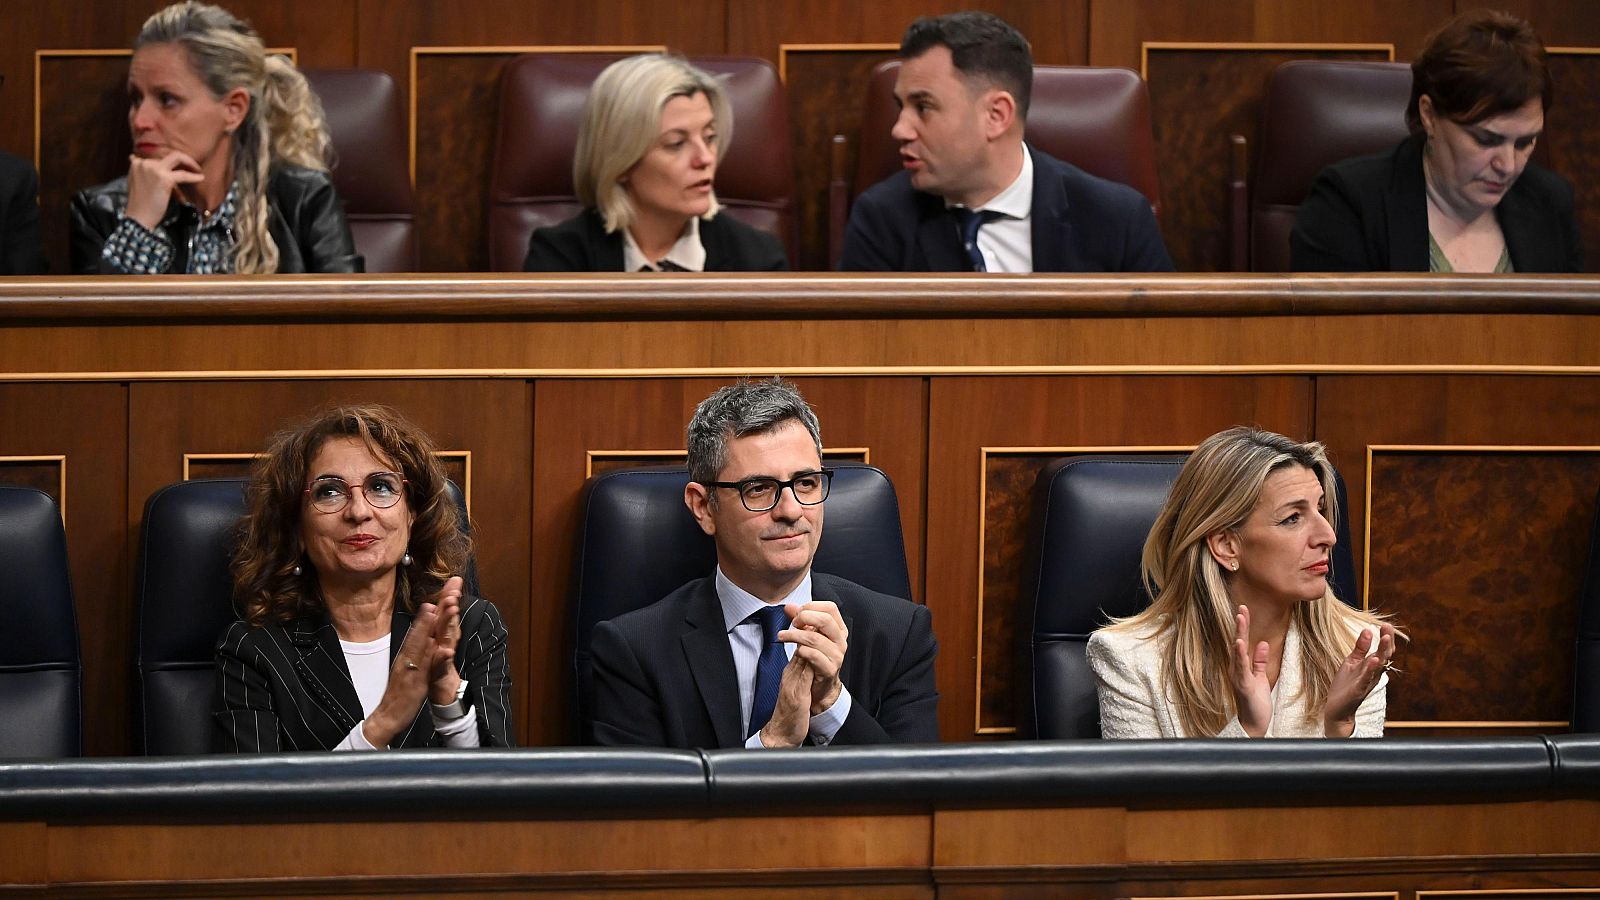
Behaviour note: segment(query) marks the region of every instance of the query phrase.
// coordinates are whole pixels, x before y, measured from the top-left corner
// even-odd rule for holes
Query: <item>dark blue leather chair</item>
[[[590,479],[585,488],[573,588],[574,684],[579,733],[588,736],[591,667],[588,640],[595,624],[653,603],[689,581],[711,574],[717,565],[714,541],[699,528],[682,500],[689,476],[684,466],[634,468],[603,473]],[[880,469],[858,463],[826,462],[835,472],[826,506],[823,534],[813,564],[815,570],[844,578],[882,593],[909,598],[911,591],[897,500],[892,483]]]
[[[59,509],[51,496],[32,488],[0,486],[0,636],[0,748],[0,757],[68,757],[81,755],[81,668],[77,626],[69,574],[64,529]]]
[[[1573,732],[1588,733],[1600,732],[1600,498],[1597,498],[1595,520],[1592,528],[1587,570],[1582,594],[1579,599],[1579,616],[1574,663],[1574,690],[1571,728]]]
[[[223,630],[240,616],[233,605],[230,563],[236,526],[245,513],[245,479],[198,479],[169,485],[154,492],[145,505],[136,573],[136,747],[147,756],[209,753],[213,744],[212,713],[215,701],[214,647]],[[466,521],[464,500],[453,482],[447,487]],[[475,568],[469,564],[465,589],[477,592]]]
[[[1078,456],[1056,462],[1043,469],[1037,479],[1029,564],[1024,571],[1018,628],[1023,641],[1019,674],[1019,732],[1025,736],[1051,739],[1099,737],[1099,710],[1094,677],[1084,654],[1089,635],[1111,618],[1132,615],[1150,603],[1140,577],[1140,559],[1145,540],[1185,459],[1183,455]],[[1357,605],[1347,518],[1341,514],[1331,572],[1335,593],[1348,604]],[[1340,511],[1348,510],[1342,479],[1337,479],[1336,496]]]

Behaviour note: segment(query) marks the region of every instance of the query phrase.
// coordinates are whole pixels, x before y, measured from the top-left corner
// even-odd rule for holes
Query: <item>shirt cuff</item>
[[[841,683],[839,696],[832,706],[820,713],[811,717],[809,726],[808,737],[814,745],[823,746],[830,744],[848,717],[852,706],[852,698],[847,688]]]
[[[333,752],[348,751],[372,751],[378,749],[365,738],[363,730],[364,720],[361,721],[347,734],[341,743],[333,748]]]
[[[108,238],[102,253],[102,258],[111,265],[129,274],[164,274],[171,269],[175,253],[173,246],[163,231],[159,229],[153,231],[125,215],[119,217],[118,226]]]
[[[452,719],[443,719],[433,712],[430,703],[430,713],[435,733],[444,739],[445,746],[453,748],[475,748],[480,746],[479,736],[476,726],[476,717],[470,706],[466,714]]]

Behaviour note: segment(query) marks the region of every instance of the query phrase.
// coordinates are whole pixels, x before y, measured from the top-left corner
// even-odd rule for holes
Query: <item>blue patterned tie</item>
[[[960,229],[963,246],[971,262],[972,271],[981,272],[987,271],[985,260],[977,242],[978,232],[982,225],[1000,218],[1004,214],[991,210],[975,211],[962,207],[951,207],[951,211],[955,216]]]
[[[761,624],[763,631],[763,648],[757,663],[753,703],[746,737],[756,734],[770,719],[775,707],[783,671],[788,661],[784,646],[776,635],[790,623],[782,604],[772,604],[752,614],[746,621],[755,621]]]

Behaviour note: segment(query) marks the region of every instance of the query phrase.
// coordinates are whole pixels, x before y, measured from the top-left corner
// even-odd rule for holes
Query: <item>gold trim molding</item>
[[[836,52],[858,52],[862,53],[899,52],[899,43],[780,43],[778,51],[778,70],[780,79],[786,86],[788,82],[788,54],[793,53]]]
[[[1146,41],[1140,44],[1140,76],[1147,82],[1150,51],[1247,51],[1274,52],[1278,51],[1347,52],[1351,53],[1380,51],[1387,53],[1389,63],[1395,60],[1395,46],[1391,43],[1265,42],[1188,42]]]
[[[66,524],[67,498],[67,456],[63,454],[46,454],[44,455],[10,455],[0,456],[0,465],[7,463],[48,463],[53,462],[58,464],[58,484],[57,503],[64,529]]]

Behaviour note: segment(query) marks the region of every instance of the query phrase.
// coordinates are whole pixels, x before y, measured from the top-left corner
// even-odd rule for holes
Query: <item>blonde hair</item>
[[[1321,443],[1300,443],[1275,433],[1239,426],[1206,438],[1185,462],[1148,536],[1142,553],[1141,574],[1154,602],[1143,612],[1114,621],[1108,628],[1164,636],[1161,682],[1176,702],[1183,729],[1190,736],[1215,736],[1236,713],[1229,673],[1235,638],[1235,604],[1229,593],[1228,574],[1210,552],[1207,536],[1242,527],[1257,505],[1270,473],[1296,465],[1312,471],[1323,487],[1327,520],[1338,522],[1334,470]],[[1360,629],[1378,627],[1385,617],[1346,606],[1328,586],[1318,600],[1293,606],[1292,616],[1302,639],[1301,674],[1308,715],[1317,715],[1324,706],[1333,676],[1353,645],[1351,637]]]
[[[678,56],[655,53],[630,57],[611,64],[597,77],[588,96],[574,154],[573,177],[576,193],[582,205],[598,209],[608,234],[631,225],[637,213],[619,181],[658,141],[663,108],[674,97],[704,94],[710,104],[717,133],[719,159],[725,156],[733,134],[733,115],[727,96],[717,79]],[[708,210],[701,218],[710,220],[720,208],[713,192]]]
[[[189,1],[168,6],[147,19],[134,43],[134,51],[150,45],[175,44],[184,48],[191,68],[217,100],[236,88],[246,89],[250,99],[248,111],[232,137],[231,165],[237,188],[233,258],[234,271],[241,274],[276,273],[280,252],[269,231],[270,209],[266,191],[272,165],[289,164],[326,171],[331,163],[331,144],[322,107],[303,75],[285,57],[267,55],[260,37],[247,24],[220,7]]]

